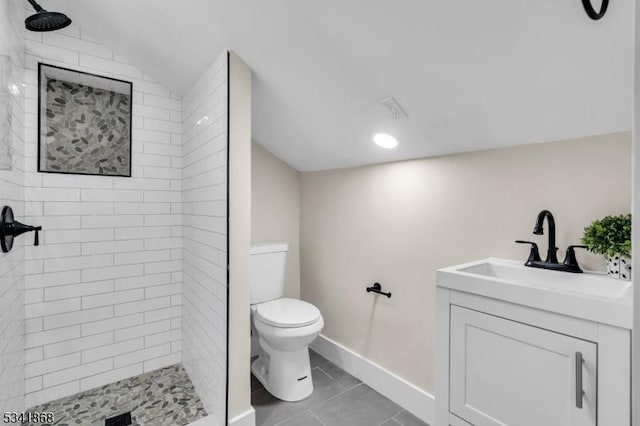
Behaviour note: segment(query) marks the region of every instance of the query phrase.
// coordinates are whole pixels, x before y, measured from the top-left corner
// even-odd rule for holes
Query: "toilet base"
[[[291,402],[299,401],[309,396],[313,391],[313,384],[310,366],[308,347],[293,351],[279,351],[274,349],[260,337],[259,341],[260,349],[259,357],[251,364],[251,371],[269,393],[279,399]]]

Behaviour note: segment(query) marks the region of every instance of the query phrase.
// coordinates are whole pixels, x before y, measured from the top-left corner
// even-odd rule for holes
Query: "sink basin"
[[[579,274],[533,268],[524,266],[523,262],[493,258],[489,258],[455,266],[439,269],[436,275],[437,287],[453,290],[449,303],[456,304],[458,299],[463,304],[467,304],[476,296],[502,301],[568,316],[627,329],[633,328],[633,282],[611,279],[603,273],[586,272]]]
[[[458,272],[497,279],[519,285],[536,287],[563,292],[577,293],[589,296],[616,299],[621,299],[626,295],[631,286],[631,282],[616,280],[608,277],[604,274],[586,272],[582,274],[569,273],[526,267],[521,263],[496,259],[490,259],[468,266],[463,265],[457,269]]]

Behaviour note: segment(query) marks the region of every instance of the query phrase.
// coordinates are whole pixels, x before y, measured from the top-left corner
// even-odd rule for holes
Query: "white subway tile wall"
[[[21,84],[24,80],[24,65],[25,31],[23,25],[25,14],[23,3],[19,0],[9,0],[0,2],[0,61],[7,65],[6,81],[0,66],[0,104],[8,101],[11,105],[11,133],[10,140],[12,155],[11,167],[8,171],[4,166],[0,172],[0,208],[6,204],[12,207],[17,218],[22,219],[25,213],[24,188],[24,88]],[[25,237],[16,238],[13,250],[7,254],[0,253],[0,413],[11,411],[21,412],[24,408],[24,387],[39,387],[37,381],[24,383],[24,366],[25,358],[24,345],[25,319],[24,302],[25,298],[24,287],[24,245]],[[5,151],[0,151],[0,164],[7,160]],[[6,116],[0,116],[0,120],[6,120]],[[14,93],[8,92],[8,86]],[[0,126],[7,124],[3,121]]]
[[[25,379],[26,403],[28,407],[181,361],[182,271],[181,191],[182,184],[182,101],[149,77],[77,28],[73,26],[54,33],[27,33],[26,52],[26,144],[26,222],[43,225],[42,246],[26,248],[26,354]],[[132,159],[132,178],[37,173],[37,62],[46,63],[131,81],[134,89]],[[3,258],[0,264],[0,273],[6,273]]]
[[[223,424],[225,416],[226,351],[227,259],[226,248],[227,232],[226,204],[227,196],[227,55],[226,51],[208,69],[183,100],[183,216],[184,249],[183,258],[183,318],[182,343],[172,344],[172,349],[182,346],[183,363],[193,382],[205,408],[216,424]],[[155,318],[158,314],[148,313]]]

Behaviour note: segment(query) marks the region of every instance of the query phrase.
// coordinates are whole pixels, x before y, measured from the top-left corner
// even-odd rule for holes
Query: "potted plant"
[[[606,259],[607,271],[608,276],[619,279],[626,280],[631,280],[631,214],[615,216],[607,216],[599,220],[595,220],[590,226],[586,227],[582,241],[588,248],[591,252],[604,255]]]

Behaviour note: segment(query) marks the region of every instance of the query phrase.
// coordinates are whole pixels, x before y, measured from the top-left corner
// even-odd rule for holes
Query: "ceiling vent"
[[[389,97],[379,101],[378,104],[384,108],[388,113],[392,119],[400,119],[407,118],[408,116],[404,109],[400,105],[393,97]]]

